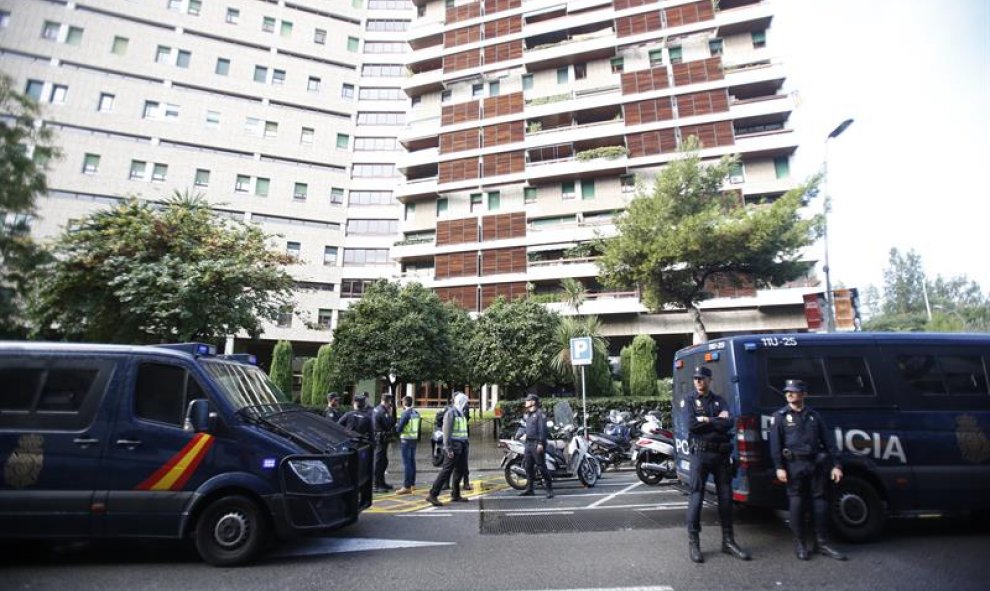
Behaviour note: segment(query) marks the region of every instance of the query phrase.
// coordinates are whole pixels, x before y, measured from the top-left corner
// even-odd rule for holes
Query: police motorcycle
[[[630,418],[630,413],[611,408],[603,433],[589,433],[590,450],[598,458],[604,469],[611,467],[617,468],[624,461],[632,460],[632,426],[636,424],[638,420]]]
[[[544,454],[547,467],[553,480],[577,477],[584,486],[591,487],[595,486],[601,473],[601,466],[596,458],[590,453],[588,442],[580,434],[574,418],[574,414],[568,402],[557,402],[554,408],[554,419],[547,424],[552,430]],[[506,450],[501,465],[504,470],[506,482],[515,490],[525,490],[529,484],[523,463],[525,432],[521,427],[511,439],[500,439],[499,447]],[[536,471],[537,484],[541,483],[540,471]]]
[[[445,408],[437,413],[434,423],[434,429],[430,439],[431,447],[431,462],[433,466],[438,467],[442,465],[444,460],[443,444],[442,418]]]
[[[659,411],[649,411],[646,416],[644,421],[640,428],[640,435],[633,444],[633,451],[632,455],[636,470],[637,477],[644,483],[650,485],[658,485],[665,478],[672,479],[676,478],[676,473],[674,437],[672,432],[663,428]]]

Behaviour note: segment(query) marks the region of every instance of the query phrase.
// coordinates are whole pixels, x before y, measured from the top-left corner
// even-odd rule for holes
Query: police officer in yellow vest
[[[410,494],[414,489],[416,473],[416,463],[415,458],[421,419],[419,413],[413,409],[413,396],[405,396],[402,402],[404,410],[400,418],[396,429],[400,435],[400,448],[404,471],[404,477],[403,486],[395,493],[399,495]]]
[[[452,502],[467,502],[467,498],[461,497],[460,490],[461,479],[467,468],[467,458],[465,442],[468,438],[466,417],[464,413],[468,403],[468,396],[461,391],[454,395],[453,404],[447,409],[443,419],[443,440],[444,462],[440,472],[436,478],[426,499],[431,504],[438,507],[444,506],[437,497],[444,483],[448,481],[453,473],[451,497]]]

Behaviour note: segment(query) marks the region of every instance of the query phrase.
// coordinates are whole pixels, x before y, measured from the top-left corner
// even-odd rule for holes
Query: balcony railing
[[[577,257],[575,258],[563,258],[548,260],[543,260],[529,261],[528,265],[530,268],[537,267],[544,267],[579,264],[592,263],[598,260],[601,257]]]

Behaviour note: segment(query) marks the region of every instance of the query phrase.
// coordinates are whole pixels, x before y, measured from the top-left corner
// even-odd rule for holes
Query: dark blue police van
[[[694,394],[692,369],[702,364],[713,371],[711,390],[725,397],[737,419],[735,435],[733,497],[736,502],[779,509],[786,506],[785,487],[775,479],[767,437],[771,414],[786,404],[782,389],[786,379],[802,379],[808,384],[807,404],[819,411],[834,434],[846,477],[832,491],[830,513],[834,528],[848,540],[865,541],[880,535],[886,516],[928,516],[990,509],[990,393],[987,374],[990,363],[990,335],[894,333],[850,333],[842,334],[774,334],[734,336],[683,349],[675,353],[673,411],[678,459],[678,477],[686,483],[689,465],[686,419],[681,410]]]
[[[203,344],[125,346],[0,342],[0,537],[184,538],[193,540],[201,558],[215,565],[237,565],[257,557],[273,540],[297,534],[325,532],[354,522],[372,502],[370,448],[352,433],[317,414],[292,404],[245,355],[217,356],[213,347]]]

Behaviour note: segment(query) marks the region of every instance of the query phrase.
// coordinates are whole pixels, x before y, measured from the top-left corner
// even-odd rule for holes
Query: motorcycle
[[[676,478],[674,437],[672,432],[663,428],[659,415],[656,411],[650,411],[641,427],[641,433],[633,445],[633,460],[635,464],[637,477],[644,483],[650,485],[658,485],[665,478],[672,479]]]
[[[630,419],[629,412],[620,412],[613,408],[609,414],[603,433],[594,433],[588,434],[592,453],[597,456],[605,469],[611,466],[617,469],[621,463],[632,459],[632,445],[631,426],[638,422],[634,419]]]
[[[435,427],[430,439],[431,445],[431,462],[433,466],[438,467],[442,465],[444,461],[443,444],[443,437],[442,424],[440,418],[442,415],[443,411],[437,412],[437,417],[434,423]]]
[[[554,408],[554,421],[548,421],[548,425],[556,428],[552,438],[548,438],[544,456],[548,470],[553,480],[577,477],[584,486],[594,487],[601,473],[601,467],[597,459],[590,453],[588,442],[579,434],[569,402],[557,402]],[[499,447],[506,451],[501,463],[507,484],[517,490],[525,490],[529,484],[527,475],[523,466],[524,450],[524,434],[521,429],[511,439],[500,439]],[[540,473],[536,470],[536,485],[541,483]]]

